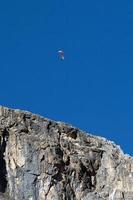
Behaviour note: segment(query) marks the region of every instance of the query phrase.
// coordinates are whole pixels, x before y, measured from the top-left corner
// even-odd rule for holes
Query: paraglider
[[[64,51],[60,50],[59,49],[58,54],[60,59],[63,60],[64,60]]]

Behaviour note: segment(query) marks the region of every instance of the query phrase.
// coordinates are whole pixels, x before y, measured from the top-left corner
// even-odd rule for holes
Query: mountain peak
[[[133,200],[133,158],[124,154],[120,147],[102,137],[93,136],[92,134],[85,133],[77,128],[62,122],[57,122],[26,111],[16,110],[3,107],[0,107],[0,164],[0,195],[1,199],[18,200],[89,200]]]

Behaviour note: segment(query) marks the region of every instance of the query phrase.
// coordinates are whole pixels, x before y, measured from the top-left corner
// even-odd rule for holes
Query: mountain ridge
[[[102,137],[94,136],[68,124],[61,122],[57,122],[32,113],[31,112],[11,109],[4,107],[0,107],[0,152],[1,172],[0,191],[1,199],[18,200],[76,200],[104,200],[133,200],[133,158],[127,154],[125,155],[119,146],[113,142],[109,141]]]

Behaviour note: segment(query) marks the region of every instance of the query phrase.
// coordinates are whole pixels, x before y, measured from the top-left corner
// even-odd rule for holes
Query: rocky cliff
[[[120,148],[113,143],[103,138],[87,134],[78,129],[64,123],[52,121],[34,114],[27,112],[0,107],[0,200],[82,200],[133,200],[133,160],[130,156],[124,155]]]

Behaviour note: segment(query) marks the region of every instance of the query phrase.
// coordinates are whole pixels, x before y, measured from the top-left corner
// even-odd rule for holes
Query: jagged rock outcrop
[[[0,107],[0,200],[62,200],[133,200],[133,158],[123,154],[120,148],[113,143],[103,138],[84,133],[78,129],[64,123],[52,121],[34,114],[27,112]]]

